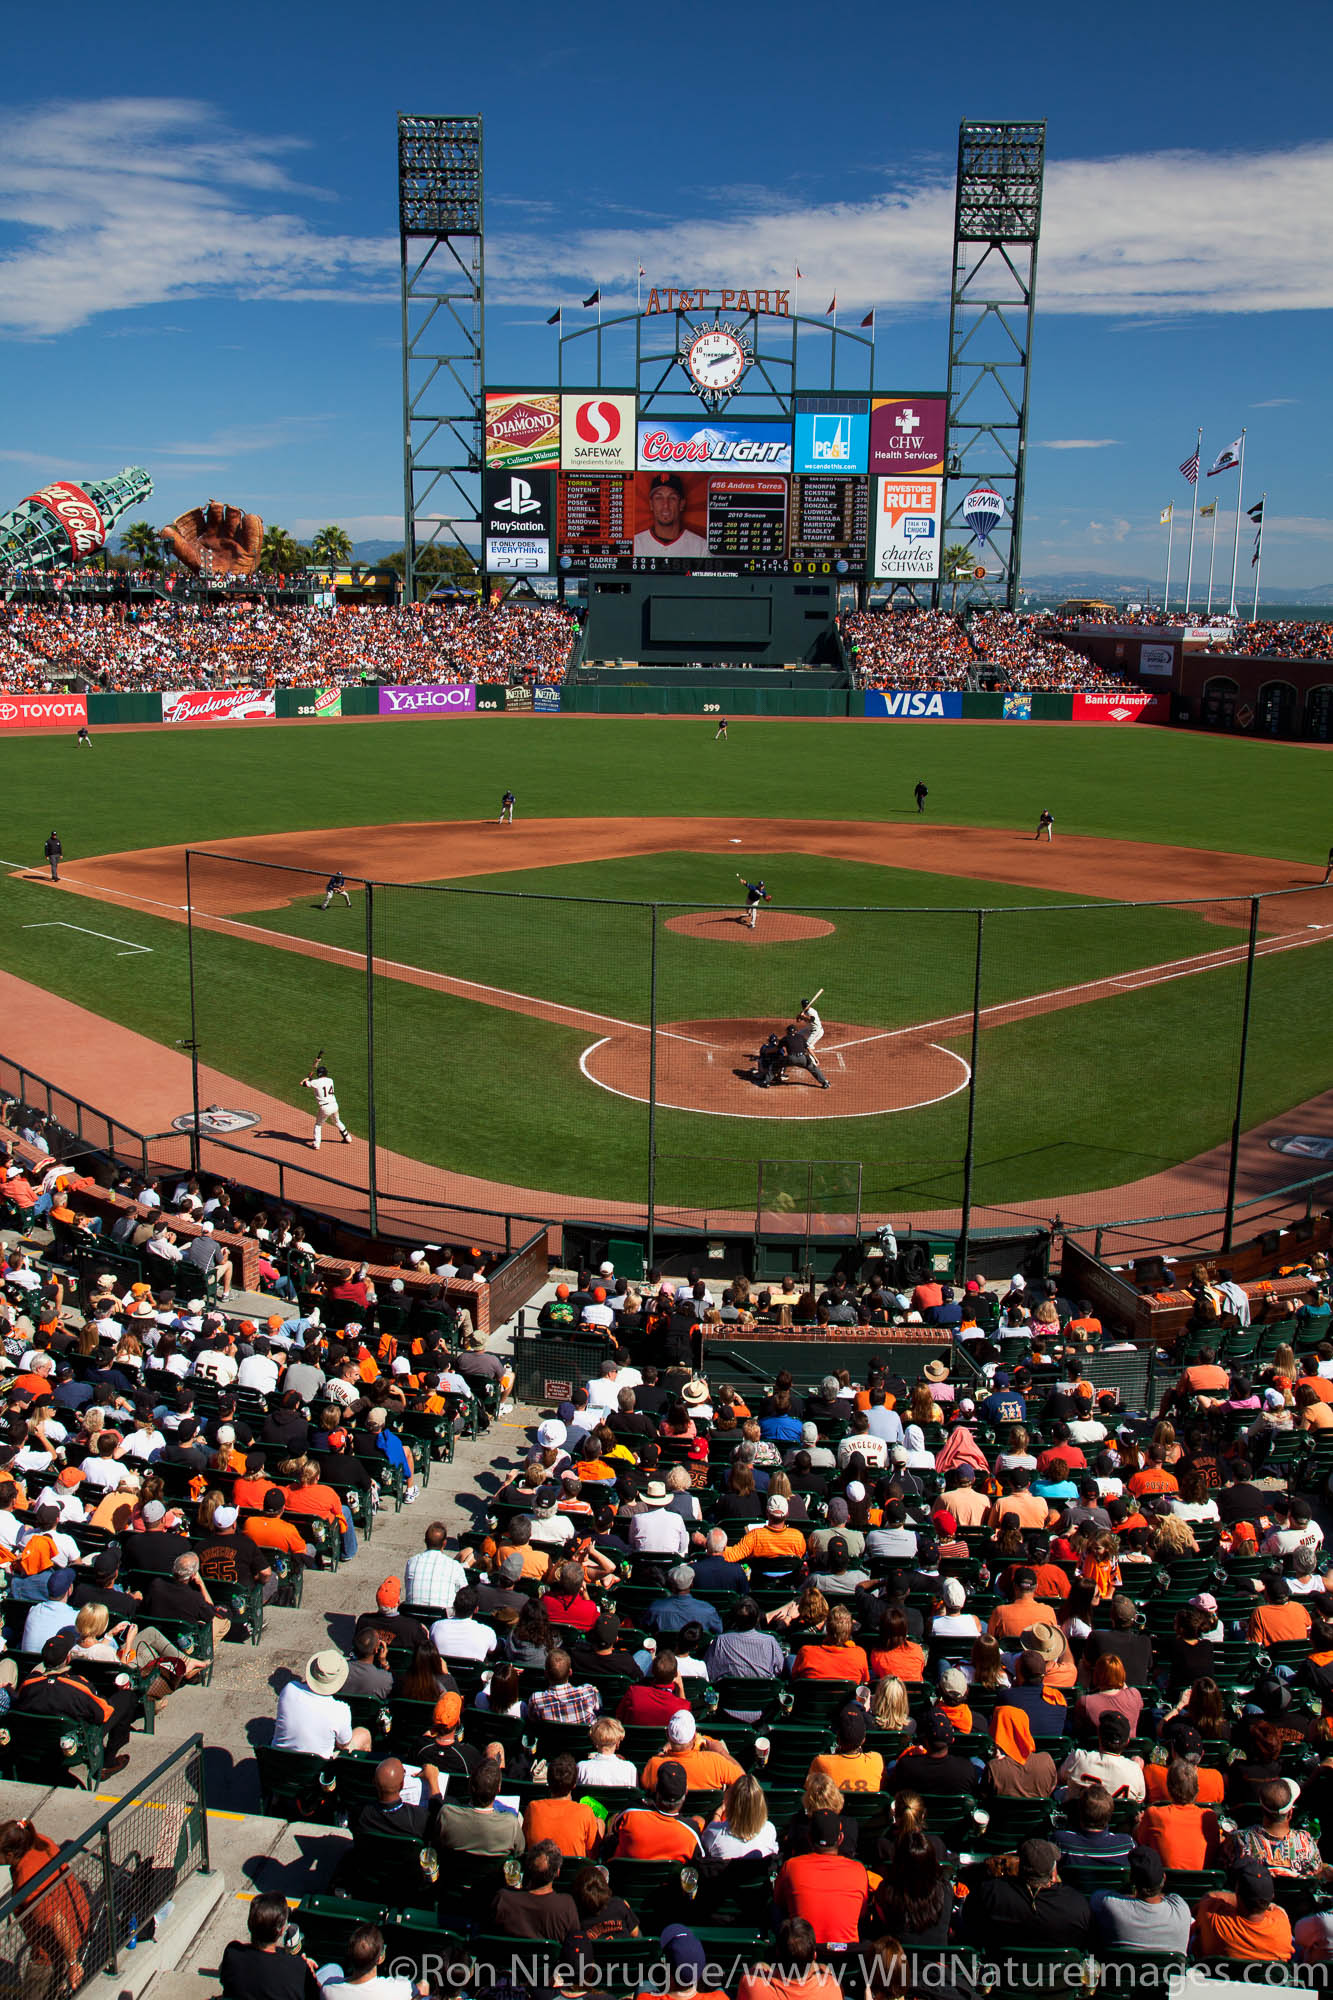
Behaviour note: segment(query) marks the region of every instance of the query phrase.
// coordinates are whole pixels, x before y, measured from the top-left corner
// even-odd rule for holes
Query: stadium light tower
[[[964,121],[960,124],[949,337],[948,416],[944,533],[973,534],[964,503],[976,488],[992,487],[1004,506],[997,523],[977,547],[978,564],[998,560],[1000,575],[966,583],[962,601],[1015,608],[1019,583],[1028,417],[1029,381],[1044,170],[1045,122]]]
[[[397,120],[403,401],[405,599],[415,598],[419,557],[431,545],[457,545],[475,559],[480,536],[480,482],[483,443],[484,299],[482,120],[477,116],[400,115]]]

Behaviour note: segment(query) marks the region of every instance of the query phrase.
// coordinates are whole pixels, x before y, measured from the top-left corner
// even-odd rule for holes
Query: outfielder
[[[347,906],[351,908],[351,900],[346,885],[346,879],[342,871],[336,871],[328,880],[323,901],[320,906],[321,910],[327,910],[335,895],[341,895]]]
[[[742,875],[737,875],[745,887],[745,911],[739,921],[754,930],[757,920],[757,911],[760,903],[772,901],[762,880],[752,883]]]
[[[498,824],[512,823],[516,799],[512,791],[506,790],[502,796]]]
[[[726,715],[720,715],[715,732],[714,741],[721,739],[726,740],[728,736],[728,723]]]
[[[1044,830],[1048,843],[1053,840],[1054,815],[1047,809],[1043,809],[1039,818],[1037,830],[1034,838],[1039,840]]]
[[[302,1081],[302,1085],[311,1089],[314,1094],[316,1105],[314,1129],[311,1144],[314,1150],[320,1150],[323,1126],[327,1121],[334,1124],[344,1143],[350,1143],[350,1135],[341,1119],[334,1083],[321,1057]]]
[[[789,1026],[782,1039],[782,1046],[785,1053],[788,1066],[807,1070],[825,1091],[831,1087],[811,1051],[811,1037],[807,1029],[798,1022]]]
[[[85,725],[79,727],[76,736],[76,747],[92,747],[92,739],[88,729]]]

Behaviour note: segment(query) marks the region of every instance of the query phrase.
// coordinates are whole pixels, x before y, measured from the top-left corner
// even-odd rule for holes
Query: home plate
[[[742,844],[740,837],[732,837],[730,843],[731,844]]]

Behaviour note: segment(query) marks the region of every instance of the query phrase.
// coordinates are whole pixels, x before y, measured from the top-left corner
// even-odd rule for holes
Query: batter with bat
[[[743,883],[745,891],[745,911],[738,920],[752,929],[756,927],[758,905],[772,900],[767,890],[763,881],[751,882],[738,872],[737,879]]]
[[[315,1099],[315,1121],[311,1145],[314,1150],[320,1150],[323,1126],[327,1121],[334,1124],[344,1143],[350,1143],[350,1135],[341,1119],[334,1083],[324,1062],[322,1049],[309,1073],[302,1080],[302,1086],[312,1089]]]

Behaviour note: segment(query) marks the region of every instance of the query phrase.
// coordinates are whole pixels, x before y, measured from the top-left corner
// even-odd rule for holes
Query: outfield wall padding
[[[791,717],[844,718],[860,707],[860,692],[827,689],[811,690],[749,686],[704,675],[698,684],[565,685],[561,689],[561,712],[626,715],[643,714],[700,714],[721,713]]]

